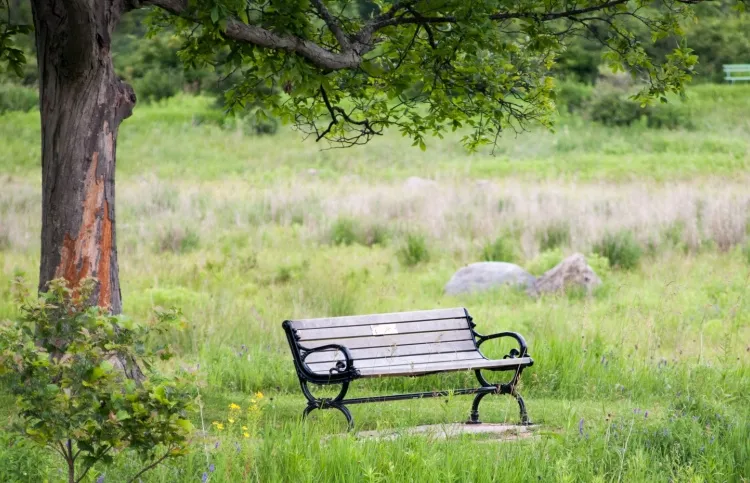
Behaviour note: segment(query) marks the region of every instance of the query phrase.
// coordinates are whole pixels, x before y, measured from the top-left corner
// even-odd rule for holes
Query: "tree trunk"
[[[111,55],[111,35],[125,8],[123,1],[111,0],[32,0],[39,73],[42,147],[42,227],[39,290],[44,292],[50,279],[62,277],[77,286],[80,280],[89,276],[98,280],[92,302],[109,309],[113,314],[122,311],[115,232],[115,152],[118,129],[121,121],[129,116],[135,103],[135,96],[132,88],[118,79],[114,72]]]

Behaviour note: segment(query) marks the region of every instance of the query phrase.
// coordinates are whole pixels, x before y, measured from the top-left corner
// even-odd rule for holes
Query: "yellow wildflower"
[[[240,406],[234,403],[232,403],[229,405],[229,409],[232,410],[239,410],[240,408]]]
[[[255,397],[258,399],[262,399],[264,396],[262,392],[259,391],[255,393]]]
[[[249,438],[249,433],[245,431],[243,434],[243,435],[245,438]]]
[[[257,403],[256,399],[251,399],[250,402],[251,404],[255,405]]]
[[[216,421],[215,421],[211,424],[214,425],[218,430],[222,430],[224,429],[224,425],[223,424]]]
[[[231,424],[232,424],[236,421],[234,419],[230,418],[228,418],[228,422]]]
[[[242,430],[245,431],[249,430],[248,429],[247,426],[242,426]]]

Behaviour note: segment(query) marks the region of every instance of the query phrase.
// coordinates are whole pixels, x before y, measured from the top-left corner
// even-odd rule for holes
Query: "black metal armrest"
[[[528,347],[524,337],[515,332],[501,332],[489,335],[484,335],[476,334],[477,348],[486,341],[504,337],[509,337],[515,339],[519,345],[519,350],[512,349],[508,355],[504,356],[504,358],[509,358],[528,357]]]
[[[335,362],[335,367],[331,368],[330,373],[334,371],[340,374],[347,374],[356,375],[357,371],[354,367],[354,360],[348,348],[339,344],[329,344],[310,349],[300,346],[299,347],[304,353],[300,359],[306,370],[313,374],[313,372],[304,360],[312,353],[325,351],[335,349],[343,353],[346,362],[338,361]]]

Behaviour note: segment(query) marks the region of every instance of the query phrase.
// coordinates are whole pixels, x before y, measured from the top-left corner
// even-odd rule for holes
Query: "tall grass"
[[[125,313],[145,319],[155,306],[180,306],[188,318],[187,330],[168,339],[180,355],[173,363],[199,373],[204,417],[194,420],[199,430],[187,458],[155,471],[148,481],[187,482],[284,481],[742,481],[750,477],[750,351],[748,232],[748,124],[741,119],[750,96],[720,99],[735,130],[721,133],[708,113],[705,128],[691,133],[588,128],[567,119],[555,135],[542,133],[532,140],[502,141],[500,158],[467,155],[447,142],[424,156],[391,143],[363,151],[319,152],[308,145],[191,126],[191,110],[200,109],[200,98],[136,109],[137,122],[126,122],[121,136],[117,206],[119,257]],[[474,436],[444,439],[408,435],[392,440],[363,440],[342,433],[346,426],[337,412],[313,412],[308,423],[299,422],[304,403],[280,323],[283,319],[459,306],[467,306],[482,334],[512,329],[525,335],[536,363],[523,374],[521,388],[533,420],[540,423],[531,439],[507,443]],[[9,280],[20,275],[36,286],[40,230],[37,130],[33,114],[0,116],[0,273],[0,318],[14,317]],[[536,274],[544,271],[572,250],[588,253],[609,234],[625,230],[643,251],[640,264],[628,271],[607,268],[625,260],[607,254],[588,258],[605,284],[590,297],[530,297],[513,289],[456,297],[445,296],[442,288],[457,268],[481,258],[508,258],[506,245],[486,244],[500,233],[512,233],[519,261]],[[351,407],[359,429],[393,429],[466,420],[471,398],[448,397]],[[60,480],[60,468],[41,450],[18,442],[6,428],[0,431],[0,481]],[[476,384],[473,373],[355,381],[351,396],[468,387]],[[260,390],[266,395],[255,424],[248,424],[247,437],[226,419],[230,402],[248,406]],[[511,397],[487,397],[481,407],[484,422],[518,421],[518,409]],[[135,463],[117,454],[113,469],[96,468],[89,481],[126,481]],[[727,89],[696,87],[697,111],[706,112]],[[15,405],[0,387],[0,416],[11,423]],[[481,347],[491,357],[502,357],[511,347],[494,339]],[[434,182],[404,183],[414,173],[433,178]],[[221,432],[211,422],[225,422]]]

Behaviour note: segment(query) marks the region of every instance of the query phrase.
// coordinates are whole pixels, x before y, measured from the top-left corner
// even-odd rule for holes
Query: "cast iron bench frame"
[[[513,396],[519,405],[521,424],[530,425],[524,401],[516,388],[523,369],[533,365],[525,339],[518,333],[506,331],[488,335],[481,335],[474,330],[476,325],[465,308],[457,308],[358,316],[294,320],[287,320],[282,323],[292,353],[295,368],[303,394],[308,402],[303,412],[303,419],[314,409],[337,409],[345,416],[350,431],[354,425],[352,416],[346,405],[457,395],[475,395],[467,424],[479,424],[479,405],[482,399],[489,394],[508,394]],[[356,327],[360,334],[369,326],[372,335],[359,336],[371,339],[380,336],[398,334],[411,336],[408,341],[424,341],[380,346],[374,348],[402,348],[407,345],[440,344],[441,330],[405,334],[399,333],[397,324],[433,323],[448,320],[455,326],[462,318],[467,326],[454,332],[469,330],[471,337],[460,342],[473,341],[473,349],[479,357],[462,365],[462,361],[411,363],[412,370],[404,369],[405,364],[377,367],[357,368],[357,359],[351,354],[363,349],[352,349],[334,340],[347,339],[347,335],[333,335],[347,328]],[[481,387],[438,391],[374,396],[344,399],[351,382],[362,377],[412,377],[473,369]],[[514,348],[500,360],[487,359],[478,347],[484,342],[503,337],[513,338],[517,343],[518,349]],[[307,383],[322,385],[342,385],[339,394],[332,398],[315,398]],[[513,377],[506,383],[491,383],[482,375],[482,370],[501,371],[513,371]],[[322,353],[333,353],[331,361],[312,363],[317,369],[310,366],[305,360],[315,353],[317,358],[324,357]],[[307,347],[303,344],[313,337],[316,347]],[[430,335],[439,337],[437,342],[429,342]],[[472,349],[468,348],[465,355],[473,357]],[[373,358],[373,360],[389,360],[387,356]],[[313,332],[316,336],[304,336]],[[326,373],[320,373],[326,369],[330,365]]]

